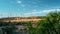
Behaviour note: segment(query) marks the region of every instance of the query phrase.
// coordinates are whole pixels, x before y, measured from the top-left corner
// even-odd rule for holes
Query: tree
[[[60,26],[59,28],[60,24],[60,12],[50,12],[45,18],[45,20],[42,20],[36,23],[36,27],[31,26],[33,25],[32,22],[28,22],[27,27],[29,30],[28,30],[30,34],[60,34],[59,31],[60,33]]]

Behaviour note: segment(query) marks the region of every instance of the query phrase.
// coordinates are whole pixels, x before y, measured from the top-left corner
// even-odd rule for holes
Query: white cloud
[[[33,11],[37,11],[35,8]]]
[[[43,11],[32,10],[33,12],[24,13],[22,14],[18,14],[19,16],[24,17],[33,16],[42,15],[40,16],[45,15],[50,12],[60,11],[60,9],[51,9],[49,10],[41,10]]]
[[[49,10],[44,10],[42,11],[48,13],[51,12],[60,11],[60,9],[51,9]]]
[[[12,13],[4,12],[0,12],[0,18],[3,17],[9,17],[7,16],[12,17],[25,17],[32,16],[41,15],[45,15],[50,12],[55,11],[60,11],[60,9],[52,9],[48,10],[44,10],[40,11],[35,10],[37,11],[34,10],[33,12],[24,13],[22,14],[16,13]]]
[[[51,9],[49,10],[44,10],[40,11],[34,10],[32,11],[34,12],[24,13],[24,15],[29,15],[27,16],[32,15],[33,15],[36,14],[34,15],[38,14],[42,14],[40,15],[44,14],[44,15],[50,12],[59,11],[60,11],[60,9]]]
[[[17,3],[21,4],[23,2],[21,1],[17,1]]]
[[[20,7],[24,7],[26,6],[22,3],[23,2],[19,0],[15,1],[19,4],[18,5],[22,6]]]

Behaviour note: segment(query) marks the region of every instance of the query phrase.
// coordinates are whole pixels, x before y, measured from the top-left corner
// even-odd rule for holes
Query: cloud
[[[34,12],[24,13],[24,15],[29,15],[27,16],[32,15],[36,15],[40,14],[40,15],[44,14],[45,15],[49,13],[50,12],[60,11],[60,9],[52,9],[48,10],[44,10],[40,11],[34,10],[32,11]]]
[[[42,16],[47,14],[48,13],[54,11],[52,12],[56,11],[60,11],[60,9],[52,9],[48,10],[44,10],[40,11],[36,10],[32,10],[32,12],[24,13],[12,13],[4,12],[0,12],[0,18],[3,17],[1,18],[6,17],[23,17],[34,16]]]
[[[51,12],[60,11],[60,9],[51,9],[49,10],[44,10],[42,11],[48,13]]]
[[[37,11],[35,8],[33,11]]]
[[[17,3],[21,4],[23,2],[18,0]]]
[[[22,3],[23,2],[19,0],[15,1],[19,4],[18,5],[22,6],[20,7],[24,7],[26,6]]]
[[[43,16],[49,13],[49,12],[53,12],[57,11],[60,12],[60,9],[50,9],[48,10],[42,10],[40,11],[36,10],[32,10],[32,12],[24,13],[20,16],[24,17],[33,16]]]

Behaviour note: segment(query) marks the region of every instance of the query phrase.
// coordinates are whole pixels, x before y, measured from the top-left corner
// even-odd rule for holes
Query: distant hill
[[[41,17],[43,16],[32,16],[30,17],[10,17],[4,18],[0,18],[0,22],[21,22],[32,21],[38,21],[44,18],[45,18],[45,16]]]

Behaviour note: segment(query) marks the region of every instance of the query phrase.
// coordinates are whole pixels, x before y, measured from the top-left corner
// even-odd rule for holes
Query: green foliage
[[[60,24],[60,12],[53,12],[49,13],[46,17],[45,20],[42,20],[36,23],[36,27],[33,27],[33,26],[32,22],[28,22],[27,26],[29,34],[60,34],[60,26],[59,28]]]

